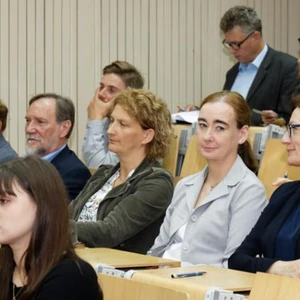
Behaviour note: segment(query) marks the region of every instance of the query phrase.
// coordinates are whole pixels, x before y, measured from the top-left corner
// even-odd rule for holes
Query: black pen
[[[283,176],[283,178],[288,178],[288,172],[286,172]]]
[[[185,273],[171,274],[171,277],[174,278],[183,278],[187,277],[200,276],[204,275],[207,272],[201,271],[199,272],[195,272]]]

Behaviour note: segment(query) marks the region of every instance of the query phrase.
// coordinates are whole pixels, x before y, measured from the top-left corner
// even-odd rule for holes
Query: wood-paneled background
[[[171,111],[176,111],[176,104],[199,103],[203,97],[222,88],[226,71],[234,62],[222,46],[222,37],[219,30],[219,21],[224,12],[230,7],[237,4],[243,4],[255,7],[263,21],[263,37],[270,46],[299,57],[299,45],[297,40],[300,36],[300,0],[124,0],[0,0],[0,97],[9,107],[9,121],[5,135],[20,155],[24,154],[25,137],[24,132],[24,118],[29,98],[37,93],[44,92],[56,92],[69,97],[74,101],[76,108],[76,123],[70,142],[71,147],[81,156],[81,146],[87,118],[86,108],[101,77],[101,71],[104,66],[115,60],[127,60],[140,69],[146,80],[146,87],[161,96],[168,104]]]

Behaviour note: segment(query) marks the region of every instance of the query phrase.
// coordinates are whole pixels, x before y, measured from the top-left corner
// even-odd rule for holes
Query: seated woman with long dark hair
[[[50,163],[35,157],[27,157],[10,161],[0,165],[0,242],[2,246],[0,250],[0,300],[7,300],[66,300],[83,299],[98,300],[102,299],[102,293],[99,287],[96,274],[92,267],[76,255],[73,248],[69,231],[68,205],[69,201],[67,193],[59,173]]]

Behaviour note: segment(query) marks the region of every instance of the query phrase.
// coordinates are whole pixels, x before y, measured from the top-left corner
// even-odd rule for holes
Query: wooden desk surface
[[[207,265],[195,266],[175,268],[170,268],[150,270],[141,270],[136,272],[133,276],[133,280],[139,281],[171,288],[177,288],[183,291],[189,291],[190,288],[194,289],[197,288],[203,290],[203,287],[208,288],[213,286],[237,292],[250,291],[254,283],[255,274],[233,270]],[[196,272],[198,271],[206,271],[207,273],[201,276],[183,278],[175,279],[171,278],[171,274],[178,273]]]
[[[177,261],[166,259],[150,256],[123,251],[107,248],[79,248],[75,251],[80,257],[88,262],[92,265],[102,263],[113,266],[113,267],[122,269],[133,268],[137,268],[158,267],[163,266],[172,267],[176,267],[180,266],[180,261]]]

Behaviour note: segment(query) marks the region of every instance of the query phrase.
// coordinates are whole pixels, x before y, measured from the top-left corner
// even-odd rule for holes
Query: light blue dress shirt
[[[237,76],[231,89],[231,91],[237,92],[239,93],[246,99],[247,96],[258,70],[268,50],[268,45],[267,47],[266,43],[263,49],[258,55],[255,59],[254,61],[247,65],[248,64],[240,63],[239,66],[239,71]]]
[[[42,157],[42,159],[47,161],[50,162],[66,147],[66,144],[64,144],[64,145],[55,151],[46,155]]]

